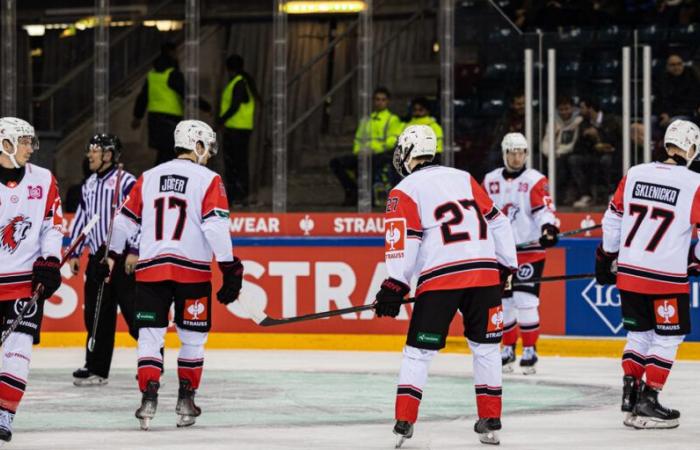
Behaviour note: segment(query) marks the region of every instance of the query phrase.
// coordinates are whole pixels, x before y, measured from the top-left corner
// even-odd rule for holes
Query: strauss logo
[[[307,213],[300,221],[299,224],[300,229],[302,230],[304,235],[309,235],[312,230],[314,229],[315,225],[314,221],[310,217]]]
[[[401,231],[396,227],[395,227],[393,223],[390,223],[385,235],[386,242],[389,243],[389,250],[395,250],[395,244],[399,242],[401,238]]]
[[[205,312],[205,305],[198,300],[195,300],[192,304],[188,306],[187,310],[190,315],[191,315],[193,321],[194,320],[199,320],[199,315]]]
[[[671,323],[670,319],[674,317],[676,312],[674,306],[670,304],[666,299],[663,304],[658,306],[657,312],[660,317],[664,319],[664,323]]]
[[[0,230],[1,247],[5,250],[12,254],[16,251],[20,244],[26,237],[28,230],[31,228],[32,224],[24,215],[18,215],[13,218],[6,224]]]
[[[496,330],[502,329],[503,325],[503,312],[500,308],[499,310],[491,315],[490,320]]]

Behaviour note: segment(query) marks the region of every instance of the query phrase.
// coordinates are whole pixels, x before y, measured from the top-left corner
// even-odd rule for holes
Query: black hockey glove
[[[596,252],[595,275],[597,283],[601,285],[611,285],[616,283],[616,270],[614,267],[619,253],[608,253],[604,251],[601,244],[597,247]]]
[[[50,256],[46,258],[40,257],[33,263],[32,278],[32,291],[36,290],[37,287],[40,283],[43,286],[43,290],[39,300],[44,300],[52,296],[55,291],[60,287],[62,281],[60,272],[61,262],[55,257]]]
[[[377,317],[381,317],[386,316],[394,318],[399,314],[401,303],[406,295],[410,292],[410,287],[403,283],[392,278],[387,278],[382,284],[380,290],[376,296],[375,312]]]
[[[234,260],[229,262],[219,262],[219,267],[223,275],[223,285],[217,293],[217,300],[224,305],[230,304],[238,298],[242,285],[243,275],[244,269],[240,259],[234,256]]]
[[[502,297],[507,298],[512,297],[513,293],[513,282],[514,276],[518,269],[511,268],[498,264],[499,273],[502,291]]]
[[[544,248],[554,247],[559,241],[558,235],[560,231],[557,227],[551,224],[544,224],[541,229],[542,230],[542,234],[539,240],[540,245]]]
[[[688,276],[693,277],[700,276],[700,261],[695,257],[694,252],[695,246],[691,245],[688,255]]]
[[[90,270],[86,272],[86,277],[92,282],[98,284],[104,283],[110,275],[109,265],[100,261],[95,264],[92,264]]]

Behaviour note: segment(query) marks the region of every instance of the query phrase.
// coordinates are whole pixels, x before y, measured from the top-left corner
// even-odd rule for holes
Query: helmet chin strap
[[[0,150],[3,154],[7,155],[13,165],[14,169],[18,169],[21,167],[20,166],[17,162],[15,157],[16,153],[16,147],[13,148],[15,149],[13,153],[10,153],[6,151],[4,146],[3,144]]]
[[[206,147],[203,154],[198,153],[196,146],[195,145],[194,153],[196,157],[196,160],[197,164],[202,165],[207,152]]]

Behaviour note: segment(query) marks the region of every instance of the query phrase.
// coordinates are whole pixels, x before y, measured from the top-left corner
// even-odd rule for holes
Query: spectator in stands
[[[223,153],[225,168],[226,190],[229,196],[229,201],[247,205],[249,190],[249,142],[254,123],[256,101],[259,101],[259,96],[255,82],[249,74],[244,71],[244,60],[240,55],[234,54],[228,57],[226,61],[226,67],[229,79],[221,95],[220,112],[217,121],[217,129],[223,133]]]
[[[437,153],[441,153],[443,150],[443,131],[441,127],[437,122],[435,118],[431,116],[430,104],[426,97],[418,97],[411,100],[411,119],[405,124],[405,128],[412,125],[426,125],[432,128],[436,135],[437,139]]]
[[[184,112],[185,82],[183,73],[179,70],[175,43],[167,42],[161,48],[161,55],[153,62],[153,67],[148,73],[141,91],[136,100],[133,112],[132,129],[139,129],[143,115],[148,111],[148,134],[149,146],[157,151],[156,165],[169,160],[175,156],[174,150],[174,131],[177,123],[183,119]],[[207,112],[211,111],[211,106],[200,97],[199,106],[201,110]]]
[[[579,103],[580,113],[583,120],[579,127],[579,137],[573,153],[569,159],[572,178],[580,197],[573,203],[574,207],[581,208],[590,207],[593,201],[592,190],[598,185],[603,187],[606,197],[614,192],[620,174],[621,158],[621,121],[613,115],[602,111],[599,102],[592,98],[584,98]],[[597,174],[598,179],[592,181],[591,174]]]
[[[394,148],[398,137],[403,129],[404,125],[396,114],[392,113],[389,107],[391,95],[388,89],[384,87],[378,87],[373,94],[373,111],[369,119],[362,119],[356,131],[352,154],[345,155],[333,158],[330,162],[331,169],[342,185],[345,195],[343,206],[352,206],[357,204],[357,157],[364,143],[372,149],[372,171],[374,176],[380,173],[385,166],[391,163]],[[398,182],[394,174],[395,170],[389,170],[392,184]],[[368,142],[362,142],[367,138]]]
[[[691,67],[687,67],[679,54],[670,54],[667,59],[665,72],[661,77],[654,91],[655,95],[655,113],[658,117],[659,127],[666,128],[673,118],[685,118],[691,120],[700,112],[700,79],[695,71]]]
[[[487,162],[484,173],[494,169],[502,164],[501,141],[506,134],[513,132],[517,132],[526,135],[525,124],[525,96],[523,92],[516,92],[511,98],[509,109],[504,114],[496,125],[491,140],[491,150],[488,155]],[[538,127],[537,117],[533,117],[533,123],[532,127],[533,133],[537,133]],[[533,148],[529,150],[535,155],[537,149]]]
[[[579,198],[585,194],[581,192],[572,193],[571,190],[576,188],[575,184],[570,184],[572,172],[575,168],[571,159],[575,146],[579,136],[579,126],[582,122],[582,118],[574,106],[572,99],[567,96],[562,96],[557,99],[557,114],[555,117],[554,129],[555,133],[554,138],[554,154],[556,159],[557,181],[557,190],[564,194],[564,204],[572,204],[578,194]],[[550,153],[549,146],[549,125],[546,126],[544,139],[541,144],[542,153],[545,158],[548,158]],[[552,160],[547,162],[551,164]]]

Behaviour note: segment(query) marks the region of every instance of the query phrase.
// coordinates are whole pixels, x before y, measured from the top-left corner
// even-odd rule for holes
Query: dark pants
[[[238,201],[245,202],[249,193],[249,171],[248,164],[249,158],[248,149],[251,132],[250,130],[243,130],[226,128],[223,134],[223,152],[225,167],[226,190],[229,202]]]
[[[174,149],[174,132],[178,122],[182,120],[181,117],[158,113],[148,113],[148,135],[149,147],[155,149],[157,153],[155,165],[168,161],[174,158],[175,154]]]
[[[330,162],[330,168],[334,174],[339,180],[347,198],[356,198],[358,187],[357,183],[358,161],[358,155],[353,154],[349,154],[333,158]],[[372,170],[372,180],[381,180],[380,176],[385,166],[389,166],[387,171],[389,182],[393,188],[401,179],[392,166],[392,156],[391,152],[385,152],[372,154],[371,162]]]
[[[130,335],[136,339],[138,335],[133,326],[133,312],[135,292],[135,281],[133,275],[127,275],[124,270],[125,256],[120,257],[116,260],[110,283],[105,284],[102,299],[94,349],[91,353],[87,348],[87,344],[91,336],[99,287],[91,275],[99,261],[98,255],[90,255],[86,272],[86,278],[84,290],[85,305],[84,312],[84,321],[88,334],[88,338],[86,342],[86,361],[85,366],[91,373],[108,379],[112,359],[115,336],[118,304],[129,329]]]

